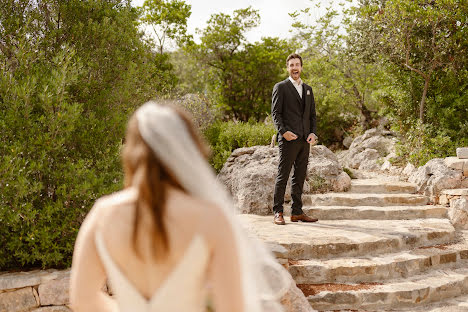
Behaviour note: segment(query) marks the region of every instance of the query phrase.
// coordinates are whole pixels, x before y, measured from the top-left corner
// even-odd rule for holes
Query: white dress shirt
[[[295,80],[290,76],[289,75],[289,79],[292,83],[296,89],[300,97],[302,98],[302,94],[303,90],[302,85],[303,83],[301,79],[299,78],[297,81]]]

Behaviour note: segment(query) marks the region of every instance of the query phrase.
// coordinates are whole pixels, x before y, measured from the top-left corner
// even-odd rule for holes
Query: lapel
[[[305,111],[309,111],[310,110],[311,100],[311,93],[310,89],[307,88],[305,83],[303,83],[303,96],[305,96]],[[309,94],[306,93],[309,92]]]
[[[286,84],[288,85],[291,91],[292,91],[299,103],[300,104],[302,105],[302,100],[297,91],[295,87],[292,82],[291,82],[289,78],[285,79],[287,80]],[[303,87],[304,89],[304,84]]]

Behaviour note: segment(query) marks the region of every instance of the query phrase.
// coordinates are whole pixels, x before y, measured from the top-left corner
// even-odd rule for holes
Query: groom
[[[294,165],[294,173],[292,179],[292,208],[291,221],[314,222],[319,221],[304,214],[302,210],[302,194],[307,168],[309,152],[309,144],[315,144],[318,138],[316,135],[316,118],[315,105],[312,88],[301,81],[300,77],[302,69],[302,59],[300,55],[296,54],[290,54],[286,60],[286,64],[289,77],[274,86],[272,94],[272,115],[276,130],[278,131],[279,154],[280,158],[275,185],[274,196],[274,223],[280,225],[284,225],[283,208],[284,198],[286,186],[292,166]]]

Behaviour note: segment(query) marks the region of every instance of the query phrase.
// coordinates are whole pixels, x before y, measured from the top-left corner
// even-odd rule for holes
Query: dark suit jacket
[[[283,134],[287,131],[291,131],[300,138],[306,139],[309,134],[312,133],[316,134],[316,115],[314,98],[312,88],[304,83],[303,84],[303,89],[302,100],[291,81],[287,78],[274,86],[272,94],[272,115],[275,126],[279,134],[277,139],[281,139]]]

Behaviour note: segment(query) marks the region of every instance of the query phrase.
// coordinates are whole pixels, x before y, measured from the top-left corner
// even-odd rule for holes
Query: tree
[[[259,42],[251,44],[246,41],[245,33],[259,24],[260,18],[257,11],[249,8],[234,11],[232,16],[222,13],[212,15],[206,28],[200,31],[201,35],[201,43],[191,45],[188,49],[194,57],[209,68],[208,73],[209,89],[216,102],[222,108],[226,115],[237,120],[246,121],[252,118],[259,120],[265,118],[270,110],[271,100],[271,91],[275,83],[282,79],[285,72],[285,59],[290,50],[287,41],[276,38],[264,38]]]
[[[312,7],[290,14],[294,19],[293,28],[295,29],[297,41],[300,43],[304,60],[304,79],[311,81],[318,104],[317,109],[319,116],[319,125],[323,132],[321,136],[328,145],[334,141],[341,141],[343,132],[358,119],[362,128],[367,129],[375,125],[376,113],[379,107],[374,94],[377,88],[377,83],[380,78],[380,68],[374,64],[368,63],[358,54],[354,52],[352,42],[353,38],[352,31],[354,26],[353,9],[344,9],[340,14],[331,3],[326,9],[326,13],[318,19],[316,24],[312,25],[301,22],[304,16],[309,17],[313,11]]]
[[[461,48],[460,44],[467,32],[466,27],[466,5],[459,1],[446,0],[442,1],[408,0],[390,0],[382,3],[370,3],[362,6],[362,13],[368,20],[378,39],[370,48],[376,49],[378,53],[393,63],[418,75],[423,81],[422,92],[419,103],[419,119],[424,123],[425,107],[428,93],[431,82],[435,79],[434,75],[436,71],[445,71],[451,68],[460,68],[461,53],[467,53],[467,48]]]
[[[191,38],[187,34],[187,21],[191,14],[191,5],[186,4],[183,0],[145,0],[142,8],[144,16],[141,19],[144,24],[150,26],[157,40],[157,46],[160,54],[163,54],[165,46],[168,39],[174,40],[181,43]]]

